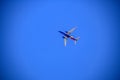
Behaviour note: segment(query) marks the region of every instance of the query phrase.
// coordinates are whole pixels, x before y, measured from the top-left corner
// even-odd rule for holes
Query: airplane
[[[67,40],[68,38],[72,39],[75,43],[75,45],[78,40],[79,38],[80,40],[80,37],[74,38],[74,37],[70,35],[76,28],[75,26],[74,28],[73,28],[68,31],[63,32],[61,31],[57,31],[64,35],[63,37],[64,41],[64,46],[66,46]]]

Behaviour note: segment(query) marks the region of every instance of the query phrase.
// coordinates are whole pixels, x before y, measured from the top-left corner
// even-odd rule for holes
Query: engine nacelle
[[[64,36],[61,38],[66,38]]]

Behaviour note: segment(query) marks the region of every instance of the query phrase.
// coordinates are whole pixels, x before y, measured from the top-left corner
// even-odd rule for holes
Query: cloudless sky
[[[119,27],[118,16],[119,12],[118,6],[119,8],[118,2],[113,0],[111,1],[90,1],[84,0],[86,1],[74,0],[54,0],[46,1],[48,0],[34,1],[26,1],[28,0],[20,1],[9,1],[1,1],[1,17],[2,21],[1,23],[2,39],[1,43],[2,45],[1,50],[2,48],[1,61],[1,80],[119,80],[120,73],[119,68],[119,59],[118,36],[119,32],[118,31]],[[72,40],[68,39],[66,48],[64,45],[62,35],[57,31],[67,31],[75,26],[78,28],[71,34],[76,37],[80,36],[80,41],[79,39],[75,46]]]

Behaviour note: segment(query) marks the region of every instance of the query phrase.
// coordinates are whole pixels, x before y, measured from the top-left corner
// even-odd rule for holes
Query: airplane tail
[[[75,41],[75,46],[76,44],[76,43],[80,38],[81,37],[77,37]]]

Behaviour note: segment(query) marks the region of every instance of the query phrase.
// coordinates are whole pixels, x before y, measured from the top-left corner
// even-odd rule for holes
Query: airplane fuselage
[[[77,40],[72,36],[68,35],[68,34],[61,31],[59,31],[60,33],[64,35],[64,36],[73,40]]]

